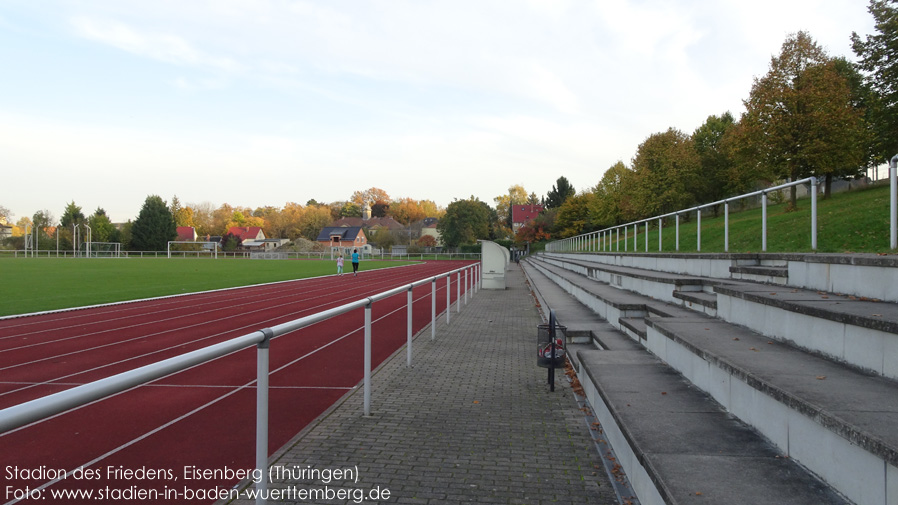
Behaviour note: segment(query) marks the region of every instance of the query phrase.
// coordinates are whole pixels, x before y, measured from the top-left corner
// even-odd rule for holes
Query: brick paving
[[[518,265],[511,265],[505,291],[480,290],[457,314],[454,305],[448,328],[443,317],[437,323],[436,340],[431,341],[429,326],[414,340],[412,368],[406,366],[406,349],[400,350],[373,375],[371,416],[364,417],[361,387],[299,435],[274,464],[293,474],[270,485],[279,496],[267,503],[322,504],[377,503],[416,504],[472,503],[477,504],[614,504],[618,503],[587,425],[562,370],[557,370],[555,392],[549,392],[546,370],[536,366],[536,327],[542,321]],[[349,475],[328,476],[345,468]],[[247,504],[253,501],[238,500],[235,504]],[[312,470],[324,473],[309,477]]]

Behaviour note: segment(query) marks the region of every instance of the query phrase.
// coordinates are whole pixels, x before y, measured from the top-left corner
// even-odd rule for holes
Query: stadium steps
[[[733,504],[754,485],[783,495],[749,499],[751,503],[852,503],[892,505],[898,502],[898,393],[898,386],[886,361],[890,352],[880,352],[878,370],[870,347],[881,349],[898,343],[894,329],[896,304],[791,287],[738,280],[674,274],[566,258],[540,256],[524,263],[536,289],[550,293],[559,288],[569,300],[571,295],[582,304],[577,320],[585,322],[584,309],[618,329],[621,337],[640,345],[638,349],[579,349],[571,356],[580,379],[606,431],[614,432],[611,441],[621,460],[643,503],[690,503],[703,498]],[[863,344],[836,353],[838,343],[859,341]],[[555,310],[562,325],[568,316],[569,304]],[[696,299],[673,296],[687,286]],[[706,309],[716,297],[718,317],[711,316]],[[557,294],[548,295],[544,304],[555,309]],[[801,343],[791,340],[804,333]]]

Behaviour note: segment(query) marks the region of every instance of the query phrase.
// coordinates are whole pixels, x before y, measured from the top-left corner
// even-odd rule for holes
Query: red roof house
[[[536,204],[532,205],[530,204],[522,205],[518,204],[516,205],[512,205],[512,224],[513,232],[517,232],[519,228],[536,218],[543,209],[543,205]]]
[[[264,247],[265,236],[261,227],[254,226],[256,227],[233,227],[229,228],[228,233],[237,237],[241,240],[241,247]]]
[[[177,229],[178,241],[197,241],[197,235],[196,231],[194,227],[184,226],[178,226]]]

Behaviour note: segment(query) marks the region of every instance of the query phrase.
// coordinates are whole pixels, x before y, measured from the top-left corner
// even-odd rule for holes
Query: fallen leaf
[[[750,350],[757,352],[759,351],[756,348],[752,347],[750,347]]]
[[[826,378],[826,376],[817,376],[816,379],[819,380],[825,380]]]
[[[667,392],[663,392],[660,394],[664,395],[667,395]]]
[[[737,337],[733,338],[734,341],[738,341],[741,340]]]
[[[476,400],[472,402],[475,404],[479,404],[480,402]]]

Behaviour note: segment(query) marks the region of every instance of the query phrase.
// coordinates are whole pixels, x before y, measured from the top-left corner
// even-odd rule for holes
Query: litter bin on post
[[[549,324],[538,324],[537,357],[537,366],[548,369],[548,382],[550,386],[550,390],[554,392],[554,370],[565,366],[566,357],[565,346],[565,335],[566,327],[556,323],[554,310],[550,310]]]

